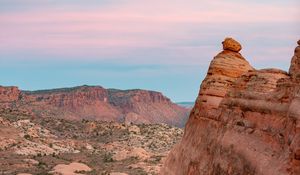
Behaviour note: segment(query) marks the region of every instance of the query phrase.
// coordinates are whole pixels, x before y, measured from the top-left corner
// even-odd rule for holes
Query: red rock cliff
[[[17,101],[19,99],[21,91],[16,87],[12,86],[10,87],[6,87],[0,86],[0,96],[1,102],[8,102]]]
[[[231,39],[226,39],[223,43],[224,51],[217,55],[212,61],[207,75],[201,86],[198,98],[187,122],[183,139],[169,154],[161,171],[161,174],[168,175],[231,175],[239,174],[244,175],[260,174],[267,175],[300,174],[300,83],[299,79],[300,71],[300,55],[299,57],[300,45],[296,48],[289,73],[276,69],[272,69],[254,70],[242,56],[237,52],[242,49],[237,42]]]
[[[17,111],[27,111],[32,113],[38,117],[52,117],[69,119],[74,120],[88,119],[91,120],[116,121],[121,121],[137,123],[164,123],[177,126],[183,126],[187,118],[189,111],[188,109],[180,107],[170,101],[169,99],[158,92],[142,90],[127,90],[105,89],[99,86],[81,86],[77,87],[46,90],[32,91],[21,91],[16,87],[0,87],[0,110],[7,109]]]
[[[169,98],[167,98],[158,92],[141,90],[128,90],[124,91],[108,89],[109,98],[109,102],[113,105],[119,109],[125,114],[124,118],[126,122],[141,123],[166,123],[168,124],[182,127],[186,121],[188,114],[189,110],[185,108],[179,106],[171,102]]]

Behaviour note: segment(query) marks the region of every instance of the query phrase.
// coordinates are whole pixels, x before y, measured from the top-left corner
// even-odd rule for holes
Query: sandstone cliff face
[[[167,98],[160,93],[152,91],[136,90],[131,90],[123,91],[110,89],[108,90],[109,98],[109,102],[113,105],[120,109],[122,113],[126,114],[124,118],[125,122],[142,123],[166,123],[172,125],[179,126],[183,126],[182,124],[186,122],[187,117],[187,113],[188,109],[183,108],[173,103]],[[185,115],[186,117],[181,117]]]
[[[49,90],[31,91],[25,91],[26,95],[30,96],[34,103],[35,102],[43,102],[47,104],[50,104],[57,107],[74,108],[76,108],[92,102],[95,101],[102,101],[104,102],[107,97],[107,91],[103,88],[99,86],[97,87],[81,86],[79,87],[72,88],[68,88]]]
[[[20,97],[20,93],[21,93],[19,89],[18,88],[13,86],[11,87],[6,87],[0,86],[0,98],[2,102],[10,102],[17,101]]]
[[[300,69],[300,47],[298,47],[300,46],[296,47],[294,52],[294,56],[292,57],[291,64],[289,71],[290,75],[295,79],[298,79],[299,81],[300,77],[300,73],[299,75]],[[299,45],[300,41],[300,39],[298,42]]]
[[[33,91],[21,91],[16,87],[0,87],[0,111],[5,109],[7,110],[26,111],[22,113],[31,113],[38,117],[52,117],[69,119],[74,120],[79,120],[83,119],[109,121],[141,123],[164,123],[177,126],[183,126],[188,116],[189,110],[178,106],[170,101],[169,99],[158,92],[142,90],[125,90],[105,89],[99,86],[78,86],[80,87]]]
[[[202,84],[200,90],[199,96],[197,99],[196,105],[201,105],[209,107],[217,107],[226,94],[228,90],[232,85],[234,81],[244,73],[248,71],[254,69],[250,65],[241,54],[232,51],[224,50],[215,57],[211,62],[207,75]]]
[[[225,53],[228,52],[232,55],[240,55],[235,51],[224,51],[214,58],[210,66],[207,77],[202,83],[198,98],[187,122],[183,139],[170,153],[162,169],[161,174],[182,175],[216,175],[223,174],[227,175],[242,174],[257,174],[270,175],[293,174],[300,174],[300,84],[297,76],[300,72],[298,63],[300,62],[299,51],[300,46],[295,49],[295,52],[289,74],[283,71],[276,69],[272,69],[254,70],[244,59],[242,62],[238,56],[230,57]],[[232,62],[232,59],[241,63],[238,70]],[[229,70],[227,74],[222,73],[223,76],[216,80],[216,77],[224,70]],[[223,57],[222,65],[216,68],[216,61],[220,62]],[[229,71],[232,67],[232,73]]]
[[[76,120],[86,119],[91,120],[116,121],[121,121],[122,117],[122,113],[109,104],[107,100],[108,96],[107,90],[99,86],[78,86],[80,87],[68,88],[57,89],[51,90],[45,90],[29,92],[23,92],[27,95],[28,99],[22,106],[23,108],[30,109],[38,116],[63,118],[67,119]]]

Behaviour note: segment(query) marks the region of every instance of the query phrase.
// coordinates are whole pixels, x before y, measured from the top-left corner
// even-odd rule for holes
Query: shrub
[[[31,139],[31,136],[27,134],[23,136],[25,137],[24,138],[28,140]]]
[[[110,153],[105,153],[104,156],[103,161],[106,162],[113,162],[114,161],[112,157],[113,156],[112,153],[108,152]]]

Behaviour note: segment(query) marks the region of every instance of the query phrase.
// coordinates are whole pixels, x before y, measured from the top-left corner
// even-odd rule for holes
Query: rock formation
[[[0,86],[0,97],[1,103],[2,105],[7,104],[5,105],[18,101],[20,97],[20,91],[17,87],[11,86],[13,87],[6,87]]]
[[[81,86],[77,87],[47,90],[31,91],[22,91],[15,87],[4,87],[0,86],[0,110],[7,110],[33,114],[35,117],[52,117],[69,119],[74,120],[88,119],[89,120],[96,120],[125,122],[142,123],[164,123],[182,127],[186,121],[189,111],[188,109],[179,106],[173,103],[169,99],[158,92],[142,90],[127,90],[105,89],[99,86]]]
[[[161,171],[162,175],[217,175],[221,174],[228,175],[244,174],[251,175],[257,174],[270,175],[300,174],[300,85],[299,81],[300,69],[300,55],[299,57],[300,45],[295,49],[295,53],[293,57],[289,73],[276,69],[269,69],[255,70],[249,64],[238,52],[240,50],[236,40],[233,45],[227,43],[232,40],[225,39],[223,46],[224,50],[215,57],[211,63],[206,77],[201,86],[198,98],[187,123],[182,141],[170,152]]]
[[[289,74],[290,74],[292,78],[300,80],[300,47],[298,47],[300,46],[296,47],[294,53],[295,51],[295,53],[291,61],[291,65],[289,70]],[[300,39],[298,42],[298,45],[300,45]]]
[[[200,90],[199,96],[197,100],[196,105],[203,105],[211,107],[217,107],[226,94],[228,90],[232,85],[234,81],[244,73],[248,71],[253,69],[251,66],[240,53],[238,53],[241,47],[238,42],[230,38],[226,38],[223,44],[222,42],[224,50],[216,56],[214,58],[211,62],[209,67],[208,72],[206,77],[202,83]],[[239,49],[234,49],[234,46],[240,46]],[[233,51],[230,50],[237,50]]]

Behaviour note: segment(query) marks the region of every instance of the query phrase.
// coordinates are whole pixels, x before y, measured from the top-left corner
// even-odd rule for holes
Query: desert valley
[[[116,175],[143,174],[182,175],[253,175],[257,174],[268,175],[295,175],[300,174],[300,100],[299,96],[300,88],[300,39],[292,58],[289,72],[273,68],[256,70],[239,52],[242,48],[241,44],[232,38],[227,38],[222,42],[223,50],[211,62],[206,76],[201,85],[197,99],[193,108],[179,106],[158,92],[142,90],[127,90],[105,89],[99,86],[84,86],[69,88],[34,91],[23,91],[15,87],[0,87],[0,174],[11,175],[55,174],[70,175],[91,174]]]
[[[188,116],[190,109],[173,103],[159,92],[140,90],[129,90],[105,89],[99,86],[79,86],[81,87],[35,91],[22,91],[15,87],[0,87],[0,167],[0,174],[62,174],[66,175],[84,172],[91,174],[116,174],[158,174],[163,160],[172,146],[182,137],[183,129],[177,127],[183,127]]]
[[[300,175],[300,0],[150,0],[0,0],[0,175]]]

